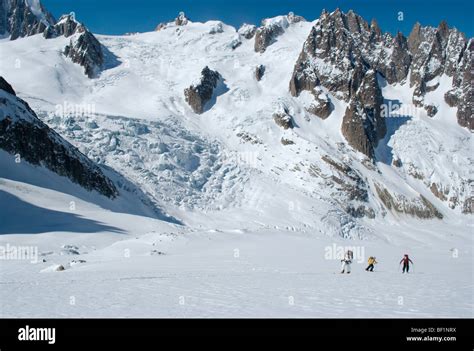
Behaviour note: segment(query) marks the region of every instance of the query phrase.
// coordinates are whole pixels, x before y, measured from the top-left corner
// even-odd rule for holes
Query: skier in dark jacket
[[[413,263],[409,257],[408,258],[408,253],[407,255],[406,253],[400,262],[401,265],[403,261],[403,269],[402,273],[405,273],[405,270],[408,274],[409,270],[409,265],[410,263],[414,264]]]

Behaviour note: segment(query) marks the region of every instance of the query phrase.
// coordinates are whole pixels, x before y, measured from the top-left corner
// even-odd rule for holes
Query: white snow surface
[[[254,53],[253,40],[245,40],[234,51],[230,44],[237,37],[236,29],[215,20],[204,23],[190,22],[185,26],[168,26],[159,31],[128,36],[96,36],[119,61],[91,80],[84,76],[82,68],[60,54],[69,39],[59,38],[46,40],[39,35],[12,41],[0,40],[0,73],[47,124],[99,165],[110,167],[137,186],[161,208],[183,222],[183,226],[159,220],[146,211],[132,211],[126,197],[119,197],[114,205],[45,170],[22,163],[15,166],[10,156],[0,153],[0,245],[35,246],[40,250],[39,260],[0,260],[0,317],[444,317],[473,317],[472,215],[461,214],[461,208],[436,198],[428,189],[433,181],[449,188],[449,195],[463,199],[470,194],[472,135],[456,123],[455,110],[445,104],[442,96],[451,86],[448,78],[440,78],[440,86],[424,99],[437,105],[439,113],[430,119],[423,110],[409,110],[410,116],[390,118],[389,132],[377,149],[378,161],[376,171],[364,166],[363,157],[348,146],[339,129],[347,105],[323,89],[334,105],[334,112],[325,121],[311,115],[303,108],[311,103],[310,93],[295,99],[290,95],[288,85],[296,60],[314,22],[295,22],[262,54]],[[348,217],[341,207],[345,200],[329,180],[337,171],[321,159],[325,155],[350,165],[368,183],[368,204],[375,210],[376,219]],[[386,210],[374,192],[374,181],[395,193],[415,199],[422,193],[444,215],[443,219],[422,220]],[[222,74],[225,86],[202,115],[195,115],[185,101],[183,92],[206,65]],[[352,274],[339,274],[340,260],[325,257],[326,249],[335,245],[364,248],[363,262],[354,264]],[[408,105],[412,97],[408,82],[405,86],[383,86],[384,97]],[[271,115],[283,105],[297,126],[286,131],[276,125]],[[414,270],[405,276],[398,271],[398,263],[405,252],[415,261]],[[379,262],[374,273],[364,272],[367,256],[376,256]],[[72,116],[62,114],[66,106],[89,110],[86,114]],[[254,69],[262,63],[266,73],[259,83],[254,78]],[[78,247],[79,255],[62,255],[64,244]],[[390,165],[393,157],[403,161],[400,169]],[[245,142],[241,133],[252,136],[258,143]],[[281,138],[293,140],[295,145],[281,145]],[[64,272],[47,268],[63,264]],[[424,176],[421,180],[409,175],[415,171]],[[265,23],[280,23],[279,17]]]

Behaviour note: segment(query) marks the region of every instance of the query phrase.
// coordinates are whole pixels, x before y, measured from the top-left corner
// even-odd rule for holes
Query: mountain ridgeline
[[[342,132],[351,146],[372,158],[378,141],[384,136],[386,128],[380,109],[383,99],[379,85],[378,74],[390,84],[409,82],[410,87],[414,88],[413,105],[425,108],[429,116],[434,116],[437,112],[437,107],[424,101],[425,93],[436,89],[438,85],[429,83],[443,74],[452,77],[453,89],[445,94],[445,100],[450,106],[458,108],[457,115],[458,124],[473,131],[472,100],[471,70],[473,58],[473,39],[466,39],[465,35],[456,29],[450,29],[444,21],[437,28],[423,27],[417,23],[408,38],[399,32],[394,36],[388,33],[383,34],[375,19],[370,24],[351,10],[346,14],[338,10],[330,13],[324,11],[306,40],[295,67],[290,83],[291,94],[296,97],[304,90],[311,91],[318,87],[323,87],[349,104],[343,119]]]
[[[64,15],[57,21],[52,14],[47,11],[39,1],[32,1],[31,4],[26,0],[0,0],[0,35],[5,36],[9,36],[10,40],[16,40],[20,38],[35,35],[42,34],[45,39],[49,39],[63,36],[70,39],[70,43],[63,49],[63,54],[74,62],[80,65],[84,68],[84,73],[90,78],[94,78],[100,71],[104,64],[104,53],[101,45],[92,33],[81,23],[76,20],[74,14]]]

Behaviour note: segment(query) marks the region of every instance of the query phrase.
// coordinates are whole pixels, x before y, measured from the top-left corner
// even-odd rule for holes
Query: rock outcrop
[[[79,35],[77,38],[71,39],[69,45],[66,46],[63,53],[67,57],[71,58],[72,61],[80,65],[84,68],[84,73],[90,78],[96,77],[104,63],[104,56],[101,45],[97,39],[88,30]]]
[[[184,12],[180,12],[176,18],[172,21],[167,23],[165,22],[159,23],[155,29],[155,31],[160,31],[168,27],[173,26],[179,26],[177,27],[186,26],[190,21],[190,20],[186,15]]]
[[[10,84],[2,77],[0,75],[0,90],[4,91],[12,95],[16,96],[16,94],[14,90]]]
[[[443,215],[438,210],[431,202],[421,195],[417,198],[410,199],[401,194],[393,194],[381,185],[379,184],[375,184],[376,191],[381,201],[387,209],[397,213],[405,214],[424,219],[431,219],[433,218],[442,219]]]
[[[379,140],[385,133],[386,127],[380,115],[380,106],[384,102],[377,81],[379,76],[391,84],[409,82],[414,89],[413,100],[414,105],[424,108],[428,116],[434,116],[438,111],[437,106],[423,102],[425,94],[438,88],[437,80],[443,73],[453,78],[453,90],[446,94],[445,99],[452,106],[458,107],[458,124],[473,130],[471,73],[472,57],[472,39],[467,43],[464,35],[455,29],[450,29],[444,21],[437,28],[423,27],[417,24],[407,39],[400,32],[393,36],[387,33],[383,34],[376,22],[369,23],[352,11],[344,13],[338,9],[331,13],[323,11],[318,21],[311,31],[296,62],[289,86],[292,95],[297,96],[304,90],[312,92],[318,87],[324,87],[336,98],[349,104],[343,122],[342,131],[351,146],[373,158],[373,149]],[[308,110],[318,116],[320,102],[316,101],[316,109]],[[322,105],[322,113],[327,115],[327,106]]]
[[[212,98],[214,91],[218,84],[222,79],[221,75],[216,71],[212,71],[206,66],[201,73],[200,81],[192,85],[184,91],[186,103],[187,102],[196,114],[202,114],[205,110],[205,106]]]
[[[238,33],[238,34],[248,40],[253,38],[256,32],[257,28],[255,25],[247,24],[245,23],[239,28]]]
[[[273,18],[266,19],[262,20],[261,26],[256,30],[255,35],[255,41],[254,48],[256,52],[261,53],[265,52],[268,47],[276,41],[277,37],[283,34],[288,27],[292,24],[304,21],[304,18],[300,16],[296,16],[292,13],[287,14],[289,15],[284,16],[280,16]]]
[[[265,66],[263,65],[258,65],[255,69],[255,78],[258,82],[259,81],[263,78],[265,71]]]
[[[332,104],[328,95],[324,93],[322,89],[316,86],[311,92],[314,97],[314,101],[306,110],[312,114],[313,114],[322,119],[326,119],[332,112],[334,108],[333,104]]]
[[[46,39],[53,38],[60,36],[69,37],[77,33],[82,33],[86,31],[85,26],[76,20],[73,14],[63,15],[56,24],[47,27],[43,33],[43,35]]]
[[[289,110],[284,106],[280,106],[278,110],[273,113],[273,118],[276,124],[286,130],[289,129],[293,129],[294,127],[294,123],[293,118],[290,114]]]
[[[58,174],[68,178],[75,183],[90,191],[94,190],[107,197],[112,198],[117,196],[118,192],[113,182],[104,175],[100,168],[40,120],[26,102],[18,98],[6,90],[0,90],[0,149],[17,156],[33,165],[41,165]]]
[[[342,124],[342,132],[349,144],[357,150],[365,154],[370,158],[374,158],[374,149],[380,139],[384,137],[386,130],[385,121],[381,114],[381,109],[383,102],[383,97],[377,79],[377,73],[373,70],[369,70],[363,78],[355,95],[351,100],[350,104],[345,113]]]
[[[14,40],[21,37],[25,37],[38,34],[43,33],[47,27],[55,24],[55,19],[42,5],[39,1],[33,2],[31,7],[26,0],[0,0],[0,35],[10,34],[10,40]]]
[[[45,39],[55,38],[60,36],[71,37],[70,44],[66,46],[63,53],[74,62],[84,67],[84,73],[90,78],[95,77],[102,67],[104,63],[104,55],[101,44],[89,30],[81,23],[75,19],[74,14],[64,15],[58,21],[43,7],[39,1],[28,2],[23,0],[0,0],[0,35],[10,34],[10,39],[14,40],[19,38],[38,34],[42,34]]]
[[[180,12],[178,16],[174,21],[175,25],[180,26],[184,26],[188,24],[189,20],[189,19],[184,12]]]
[[[434,115],[435,112],[432,107],[424,103],[424,95],[428,92],[436,89],[436,85],[433,89],[431,81],[443,74],[452,77],[457,74],[464,74],[466,68],[459,65],[460,59],[469,54],[466,50],[466,46],[467,42],[464,34],[454,29],[450,29],[446,22],[442,21],[437,28],[429,27],[424,27],[416,23],[408,38],[408,47],[412,58],[410,80],[410,85],[415,88],[413,98],[414,105],[425,108],[430,116]]]
[[[474,129],[474,87],[472,83],[474,79],[472,72],[473,72],[474,50],[474,39],[471,38],[468,42],[457,67],[454,71],[453,80],[453,89],[449,91],[445,94],[445,100],[450,106],[458,108],[457,113],[457,118],[458,124],[471,130],[472,132]]]

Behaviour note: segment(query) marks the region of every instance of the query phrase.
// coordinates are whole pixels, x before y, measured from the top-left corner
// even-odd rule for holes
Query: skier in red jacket
[[[409,257],[408,258],[408,254],[405,254],[401,261],[400,260],[400,265],[403,261],[403,269],[402,273],[405,273],[405,270],[408,274],[409,270],[409,263],[413,263]]]

